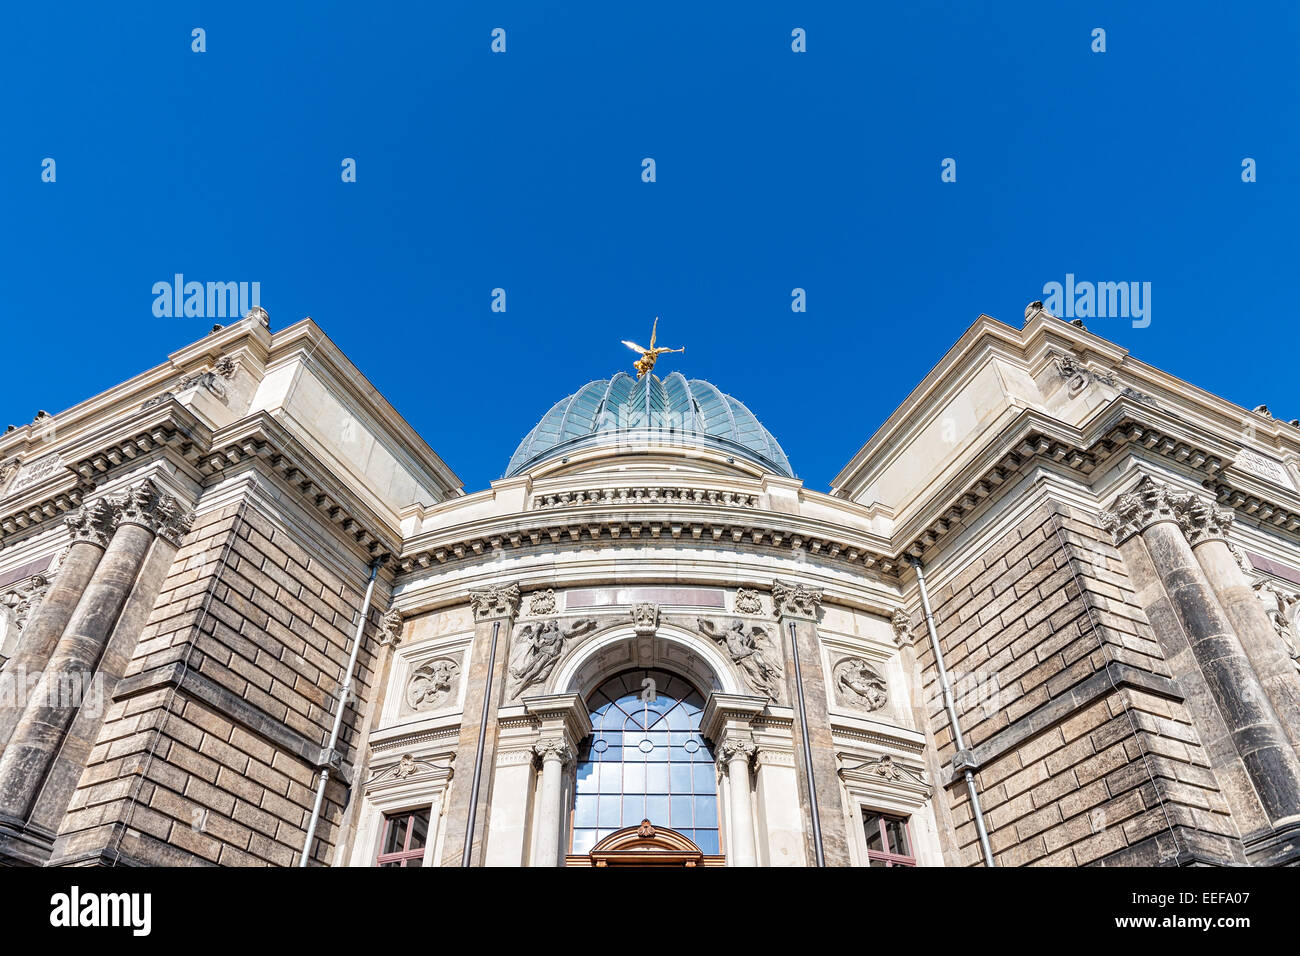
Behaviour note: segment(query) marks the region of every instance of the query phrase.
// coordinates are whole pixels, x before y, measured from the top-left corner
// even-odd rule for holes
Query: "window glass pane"
[[[688,763],[672,763],[669,767],[671,782],[671,789],[673,793],[690,793],[692,788],[692,766]]]
[[[712,753],[698,733],[704,698],[682,679],[654,669],[629,671],[608,680],[587,699],[594,735],[581,745],[574,806],[573,853],[584,853],[610,832],[648,819],[657,826],[681,830],[707,853],[718,853],[716,773]],[[653,700],[640,699],[647,680],[653,680],[656,694]]]
[[[616,829],[621,826],[621,797],[617,795],[609,796],[602,794],[599,798],[598,825],[603,828],[608,827]]]
[[[692,797],[673,795],[671,799],[671,813],[670,826],[675,829],[690,829],[693,825],[693,818]]]
[[[597,825],[597,796],[593,794],[579,794],[576,798],[574,812],[574,827],[593,827]]]
[[[869,866],[874,867],[886,867],[887,865],[883,860],[875,858],[871,858],[869,862]]]
[[[665,795],[647,796],[645,818],[660,826],[672,826],[669,822],[669,797]]]
[[[429,811],[418,811],[413,816],[413,830],[409,844],[409,850],[423,849],[427,840],[429,821]]]
[[[382,853],[386,854],[405,850],[405,842],[408,824],[408,815],[403,813],[387,817],[388,823],[387,832]]]
[[[878,814],[870,813],[864,813],[864,824],[868,851],[881,852],[884,848],[881,832],[881,819]]]
[[[422,867],[422,857],[417,856],[416,857],[408,858],[405,862],[406,868],[417,867]]]
[[[715,797],[697,796],[694,800],[695,813],[694,818],[694,824],[698,827],[718,827],[717,812],[717,802]]]
[[[627,826],[640,822],[645,817],[645,803],[646,797],[640,793],[628,793],[623,796],[623,806],[622,825]]]
[[[596,842],[596,831],[593,829],[575,829],[573,835],[572,852],[576,854],[580,854],[589,852]]]
[[[886,832],[889,842],[890,852],[900,855],[907,856],[911,855],[906,836],[906,828],[903,820],[896,819],[886,819]]]

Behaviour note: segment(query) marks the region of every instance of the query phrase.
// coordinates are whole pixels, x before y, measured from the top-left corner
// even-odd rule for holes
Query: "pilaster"
[[[795,709],[794,735],[801,796],[809,842],[809,865],[817,865],[818,836],[824,866],[851,866],[847,832],[844,824],[836,759],[829,717],[827,694],[816,624],[822,598],[821,591],[803,585],[774,581],[772,588],[773,610],[780,623],[790,701]]]
[[[469,843],[468,866],[483,865],[497,740],[498,713],[504,693],[510,631],[519,607],[520,591],[514,582],[470,590],[469,597],[475,619],[475,631],[469,666],[465,679],[467,688],[454,765],[457,769],[448,795],[447,814],[447,837],[444,845],[442,866],[461,866]]]

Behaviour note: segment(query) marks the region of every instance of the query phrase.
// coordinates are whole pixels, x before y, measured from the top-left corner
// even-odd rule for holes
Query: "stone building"
[[[678,372],[593,381],[552,406],[514,452],[501,479],[472,494],[310,319],[273,333],[260,308],[108,392],[0,436],[0,860],[16,865],[691,865],[874,866],[1291,864],[1300,858],[1300,677],[1296,639],[1300,562],[1300,427],[1199,391],[1033,303],[1020,330],[982,315],[845,466],[827,494],[803,486],[777,440],[739,400]]]

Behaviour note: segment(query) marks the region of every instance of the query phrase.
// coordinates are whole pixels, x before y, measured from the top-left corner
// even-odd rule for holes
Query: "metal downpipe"
[[[808,726],[800,668],[796,626],[791,620],[788,625],[792,648],[797,702],[805,770],[808,787],[816,866],[825,867],[824,851],[813,771],[811,749],[808,734]]]
[[[493,622],[493,628],[484,698],[476,749],[465,841],[462,858],[462,867],[470,866],[473,837],[475,829],[476,811],[480,787],[480,781],[485,744],[486,724],[490,710],[494,666],[496,647],[499,638],[500,622]]]
[[[996,867],[985,824],[977,786],[971,766],[972,756],[966,749],[955,707],[929,600],[922,563],[919,558],[912,557],[911,561],[916,573],[928,635],[935,658],[936,668],[956,750],[953,766],[963,765],[964,776],[971,802],[973,816],[986,867]]]
[[[310,859],[312,844],[330,775],[330,767],[339,736],[359,652],[363,639],[363,631],[372,597],[380,561],[374,561],[370,568],[370,574],[343,683],[340,688],[339,703],[328,742],[321,756],[322,769],[311,815],[298,867],[307,867]]]

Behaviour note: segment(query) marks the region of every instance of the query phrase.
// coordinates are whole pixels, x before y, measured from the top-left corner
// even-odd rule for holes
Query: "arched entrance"
[[[675,830],[655,827],[646,819],[638,826],[624,828],[599,841],[588,854],[570,856],[567,864],[571,866],[590,866],[681,867],[722,866],[726,863],[721,855],[705,855],[696,844]]]
[[[650,865],[653,852],[699,853],[701,859],[719,854],[718,792],[714,755],[699,731],[705,700],[695,686],[676,675],[660,669],[637,669],[620,672],[604,681],[586,698],[593,732],[581,745],[577,763],[569,862],[597,866],[592,851],[636,852],[643,865]],[[635,851],[628,850],[630,835],[646,829],[674,834],[681,839],[674,843],[645,843],[646,835]]]

